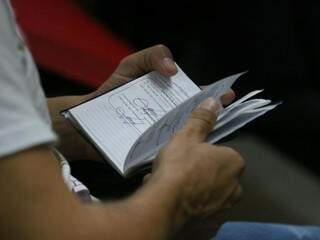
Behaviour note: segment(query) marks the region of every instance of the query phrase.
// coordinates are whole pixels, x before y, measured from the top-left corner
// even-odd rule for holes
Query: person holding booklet
[[[61,111],[68,109],[104,93],[113,88],[153,71],[165,77],[174,77],[178,71],[168,48],[162,45],[154,46],[131,55],[124,59],[109,79],[96,91],[84,96],[69,96],[46,99],[40,84],[39,76],[31,55],[15,22],[9,0],[0,0],[0,7],[0,187],[1,191],[0,206],[0,239],[45,239],[49,240],[60,239],[94,240],[103,239],[170,239],[190,218],[199,217],[217,216],[220,212],[230,208],[239,200],[242,190],[239,179],[244,169],[245,162],[240,155],[232,149],[207,143],[207,138],[213,137],[212,143],[216,136],[210,135],[215,126],[231,123],[240,114],[246,114],[240,125],[269,110],[275,106],[258,109],[268,103],[255,100],[242,104],[238,102],[224,112],[224,121],[220,114],[221,121],[217,120],[220,109],[220,99],[223,104],[231,103],[234,98],[234,92],[230,89],[217,99],[207,98],[187,115],[185,121],[156,155],[152,165],[152,173],[140,188],[129,197],[117,201],[101,202],[89,194],[88,189],[70,174],[70,168],[66,160],[85,158],[93,160],[101,159],[94,149],[74,130],[69,122],[60,116]],[[137,98],[135,104],[147,109],[150,118],[156,116],[157,112],[151,111],[145,100]],[[238,236],[227,229],[229,225],[222,228],[230,237],[225,238],[223,232],[218,235],[218,239],[229,239]],[[120,119],[128,121],[128,116],[123,113],[122,109],[116,108]],[[239,118],[236,125],[228,125],[227,133],[239,126]]]
[[[61,111],[102,93],[114,87],[154,70],[165,76],[174,76],[177,71],[170,52],[165,46],[159,45],[143,50],[124,59],[111,77],[96,92],[83,96],[71,96],[55,98],[46,100],[40,85],[39,76],[29,51],[22,38],[13,16],[9,1],[3,0],[0,4],[0,141],[0,186],[1,190],[0,207],[0,239],[167,239],[180,229],[189,218],[218,214],[221,210],[229,208],[238,201],[241,194],[239,179],[244,167],[244,161],[238,153],[230,148],[208,144],[204,142],[207,135],[213,128],[219,109],[218,101],[208,98],[192,111],[183,127],[160,152],[156,157],[151,175],[141,188],[130,196],[122,200],[109,202],[99,202],[86,193],[87,189],[70,175],[70,170],[64,156],[76,159],[80,156],[94,160],[98,158],[93,150],[60,114]],[[229,103],[234,97],[234,93],[230,91],[222,97],[222,102]]]
[[[175,64],[177,71],[173,76],[167,77],[155,71],[151,72],[118,87],[90,99],[80,104],[62,111],[61,115],[70,120],[71,124],[100,152],[104,159],[112,165],[122,176],[127,177],[149,167],[161,148],[167,144],[170,140],[184,125],[189,115],[201,102],[210,97],[219,103],[222,96],[228,93],[235,81],[241,77],[244,73],[235,74],[207,86],[203,91],[185,74],[179,66]],[[248,123],[275,108],[280,103],[272,104],[270,100],[260,99],[249,99],[263,90],[256,90],[239,99],[225,108],[219,106],[219,113],[216,123],[205,139],[205,142],[213,144],[217,142]]]

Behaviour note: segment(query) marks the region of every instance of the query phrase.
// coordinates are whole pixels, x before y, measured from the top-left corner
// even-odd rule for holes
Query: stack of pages
[[[222,95],[226,93],[243,73],[236,74],[211,84],[202,91],[178,66],[178,72],[175,76],[168,78],[163,76],[156,72],[151,72],[139,78],[90,100],[62,112],[63,116],[71,121],[72,125],[82,133],[98,150],[111,165],[123,176],[127,176],[141,169],[153,160],[160,149],[170,140],[171,136],[183,126],[190,112],[204,100],[209,97],[219,100]],[[207,143],[215,143],[256,118],[275,108],[279,104],[272,104],[270,100],[252,98],[263,90],[256,90],[248,94],[227,107],[221,110],[214,128],[207,138]]]

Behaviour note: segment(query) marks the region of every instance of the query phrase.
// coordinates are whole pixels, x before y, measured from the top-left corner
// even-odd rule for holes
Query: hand
[[[84,97],[86,99],[91,98],[109,90],[132,80],[152,71],[156,71],[165,76],[169,77],[174,75],[178,72],[176,66],[174,63],[173,57],[171,52],[166,46],[159,44],[143,50],[128,56],[122,60],[115,71],[97,90],[90,94]],[[233,101],[235,95],[233,91],[229,90],[221,99],[223,104],[228,104]]]
[[[169,77],[174,75],[177,73],[177,69],[174,63],[172,55],[170,50],[166,46],[159,44],[132,54],[124,58],[120,63],[114,72],[105,83],[104,83],[91,95],[96,95],[107,91],[115,87],[123,84],[141,76],[152,71],[156,71],[165,76]]]
[[[184,216],[191,217],[201,217],[214,215],[224,209],[229,208],[236,203],[241,195],[242,190],[239,184],[239,178],[244,168],[244,161],[238,153],[232,149],[225,147],[213,145],[204,142],[208,134],[213,128],[214,123],[217,117],[218,104],[213,99],[209,98],[192,112],[183,129],[174,136],[171,141],[159,154],[153,166],[153,173],[148,182],[150,182],[154,179],[165,181],[169,187],[173,187],[178,189],[178,202]]]
[[[122,60],[115,71],[97,90],[90,94],[77,97],[71,97],[72,101],[68,100],[60,101],[64,104],[60,104],[56,107],[51,107],[51,110],[53,122],[57,123],[62,122],[59,113],[62,109],[65,109],[96,96],[111,89],[130,81],[140,76],[152,71],[156,71],[165,76],[169,77],[174,75],[178,72],[176,66],[174,63],[171,51],[164,45],[156,45],[128,56]],[[83,149],[84,153],[79,154],[84,158],[101,161],[100,157],[91,146],[85,143],[81,137],[80,140],[78,135],[69,125],[61,124],[66,127],[60,127],[60,131],[56,126],[55,128],[57,132],[60,132],[60,135],[68,135],[72,146],[70,149],[63,152],[70,152],[70,156],[74,155],[74,149]],[[222,105],[228,104],[233,101],[235,95],[233,91],[229,90],[221,99]],[[80,147],[74,147],[76,142],[81,142],[75,145]],[[71,144],[61,144],[67,146]],[[77,150],[76,155],[80,152]],[[57,126],[60,124],[55,124],[53,125]],[[69,157],[72,158],[79,158],[77,157]],[[70,132],[71,130],[71,134],[67,134]],[[76,135],[76,138],[72,137]]]

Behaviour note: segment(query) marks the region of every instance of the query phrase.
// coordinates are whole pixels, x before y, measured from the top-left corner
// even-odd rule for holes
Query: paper
[[[196,85],[179,69],[179,73],[169,79],[155,72],[150,73],[110,92],[71,109],[70,112],[89,136],[98,146],[113,162],[121,172],[123,169],[125,159],[130,149],[139,136],[168,112],[202,90]]]
[[[209,97],[219,100],[245,72],[228,77],[210,85],[203,91],[188,78],[178,66],[178,73],[169,79],[156,72],[152,72],[87,102],[67,110],[65,116],[70,118],[75,125],[85,133],[90,140],[96,145],[99,150],[122,175],[126,176],[139,167],[151,161],[162,147],[166,145],[173,135],[182,128],[190,113],[195,108],[204,100]],[[205,140],[209,143],[215,143],[258,117],[275,108],[278,104],[272,104],[270,100],[260,99],[249,99],[262,92],[262,90],[256,90],[246,95],[227,107],[221,109],[213,130]]]
[[[235,118],[229,122],[228,122],[221,127],[217,129],[216,129],[210,134],[209,135],[207,139],[207,142],[214,143],[218,142],[218,141],[227,136],[248,123],[261,116],[267,112],[275,108],[278,105],[271,105],[269,106],[264,108],[252,110],[250,111],[244,112],[236,118]]]
[[[207,88],[190,99],[180,105],[179,108],[173,110],[157,122],[157,124],[148,129],[135,143],[128,154],[125,165],[125,169],[129,169],[146,163],[151,161],[160,149],[166,144],[167,144],[173,134],[181,128],[192,110],[200,104],[206,98],[211,97],[217,100],[230,89],[234,82],[244,73],[240,73],[219,81],[211,85]],[[207,142],[214,143],[235,131],[251,121],[271,110],[275,108],[278,104],[275,104],[267,106],[272,101],[263,99],[255,99],[247,101],[250,98],[262,92],[264,90],[258,90],[251,92],[221,111],[218,118],[213,131],[207,138]]]
[[[210,85],[204,90],[191,98],[187,100],[178,107],[170,112],[161,119],[156,124],[151,127],[135,142],[130,151],[126,159],[125,170],[140,163],[150,160],[150,156],[153,156],[163,145],[167,143],[171,136],[182,127],[187,118],[193,109],[199,105],[202,101],[209,97],[216,99],[220,99],[222,95],[226,93],[231,87],[236,80],[245,73],[241,73],[229,77]]]

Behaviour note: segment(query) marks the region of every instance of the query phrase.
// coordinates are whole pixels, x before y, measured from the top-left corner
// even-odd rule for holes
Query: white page
[[[97,146],[99,150],[109,157],[120,172],[123,173],[123,168],[125,159],[128,152],[134,143],[142,133],[165,114],[190,97],[201,91],[183,72],[179,67],[178,73],[171,78],[167,78],[155,72],[152,72],[107,93],[71,109],[70,112],[91,139]]]
[[[225,137],[257,118],[263,115],[269,111],[275,108],[275,107],[280,104],[274,104],[262,108],[256,109],[250,109],[246,111],[241,113],[238,117],[234,119],[217,129],[216,129],[210,134],[206,140],[206,142],[211,143],[215,143]],[[133,169],[140,166],[145,164],[148,163],[154,159],[161,148],[165,146],[168,142],[164,142],[159,145],[152,151],[152,155],[149,155],[149,156],[139,160],[139,162],[132,166],[129,165],[129,167],[133,167]]]
[[[256,90],[254,91],[253,91],[247,94],[241,98],[231,104],[226,108],[221,111],[218,117],[218,121],[221,118],[225,117],[223,116],[225,115],[234,108],[243,102],[256,95],[264,91],[262,90]]]
[[[263,115],[269,111],[275,108],[279,104],[274,104],[269,106],[261,108],[250,110],[247,112],[243,112],[241,115],[219,128],[214,130],[207,138],[207,142],[214,143],[215,143],[225,137],[257,118]]]
[[[257,108],[265,106],[271,103],[271,101],[270,100],[260,99],[252,99],[239,104],[231,110],[225,115],[221,118],[218,118],[218,119],[214,127],[214,129],[216,129],[236,118],[244,112],[249,111],[247,110],[257,109]]]
[[[189,99],[173,110],[161,119],[154,125],[147,130],[137,141],[131,149],[127,157],[125,165],[125,170],[140,164],[154,155],[154,153],[158,151],[159,147],[163,146],[170,138],[175,132],[181,128],[192,110],[200,104],[204,100],[209,97],[213,97],[214,99],[218,99],[229,90],[235,81],[244,73],[240,73],[226,78],[208,86],[207,88],[193,97]]]

